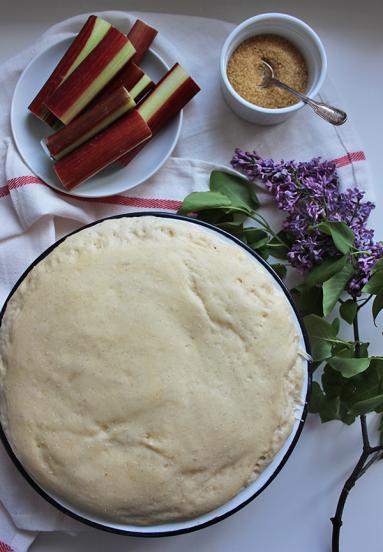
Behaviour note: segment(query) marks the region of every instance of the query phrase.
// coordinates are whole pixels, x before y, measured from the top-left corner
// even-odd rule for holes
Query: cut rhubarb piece
[[[158,32],[158,31],[140,20],[137,20],[131,29],[127,36],[135,48],[136,52],[132,60],[134,63],[139,64],[146,51],[147,51],[152,43]]]
[[[129,92],[135,101],[137,102],[154,88],[154,83],[137,64],[140,61],[155,37],[158,31],[138,19],[127,36],[132,43],[136,51],[135,55],[105,87],[100,94],[94,98],[90,105],[93,105],[106,94],[120,86],[124,86]]]
[[[76,69],[56,90],[46,102],[46,106],[62,123],[67,124],[77,116],[134,55],[135,49],[126,36],[112,26],[101,41]]]
[[[54,164],[54,169],[60,181],[67,190],[71,190],[76,186],[93,176],[106,167],[115,161],[125,153],[136,147],[151,137],[151,133],[150,129],[145,121],[138,111],[134,110],[121,118],[112,125],[104,130],[89,141],[85,143]]]
[[[124,87],[120,87],[112,92],[92,108],[87,110],[76,118],[69,124],[47,138],[46,143],[47,148],[51,156],[56,160],[60,159],[100,132],[126,113],[135,107],[135,102]]]
[[[134,63],[128,63],[105,87],[92,101],[88,108],[94,105],[119,87],[124,86],[127,90],[133,99],[137,102],[149,91],[154,88],[154,83],[144,71]]]
[[[130,93],[133,98],[136,102],[146,95],[149,91],[153,89],[155,85],[154,83],[147,74],[144,74],[134,86],[130,89]]]
[[[32,113],[52,126],[57,122],[57,118],[52,115],[43,104],[47,101],[47,100],[60,85],[79,65],[90,53],[104,37],[111,27],[111,24],[100,18],[93,15],[88,18],[85,24],[64,55],[44,85],[31,103],[28,108]]]
[[[175,116],[200,90],[199,86],[195,82],[177,62],[139,105],[137,110],[146,121],[150,128],[153,136]],[[119,161],[122,165],[127,165],[144,146],[140,146],[122,157]]]
[[[60,121],[53,114],[49,112],[47,108],[43,105],[40,109],[39,113],[38,117],[53,129],[60,128],[62,125]]]

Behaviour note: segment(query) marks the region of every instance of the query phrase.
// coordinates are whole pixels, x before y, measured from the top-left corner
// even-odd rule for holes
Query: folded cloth
[[[11,138],[9,115],[13,92],[20,74],[31,59],[52,44],[79,31],[87,15],[77,16],[54,26],[45,33],[37,43],[1,66],[0,81],[0,306],[20,275],[35,258],[58,238],[81,226],[97,219],[125,212],[152,210],[175,212],[185,196],[192,191],[207,189],[209,172],[218,164],[228,164],[236,146],[250,150],[255,149],[264,157],[305,160],[318,156],[336,161],[343,187],[357,186],[372,195],[365,158],[349,123],[339,128],[333,127],[312,114],[306,107],[287,122],[275,127],[257,127],[237,118],[224,103],[219,90],[219,53],[224,40],[233,27],[231,23],[209,19],[159,14],[130,14],[114,11],[100,14],[126,33],[136,18],[140,17],[161,31],[153,44],[157,52],[170,63],[177,60],[186,68],[203,90],[186,109],[182,133],[174,154],[159,172],[145,183],[128,192],[104,199],[88,200],[73,198],[57,193],[32,174],[19,155]],[[0,444],[0,552],[24,552],[38,532],[59,530],[76,532],[85,527],[58,511],[44,500],[24,481]],[[331,84],[327,81],[319,98],[337,103]]]

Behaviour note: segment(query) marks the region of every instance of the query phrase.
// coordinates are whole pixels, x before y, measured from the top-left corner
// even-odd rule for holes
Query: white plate
[[[54,132],[51,128],[29,112],[28,106],[50,74],[69,46],[73,39],[69,38],[55,44],[33,59],[23,72],[16,86],[11,107],[11,126],[15,142],[21,156],[32,171],[46,183],[57,190],[74,196],[91,198],[115,195],[138,185],[153,175],[164,163],[172,152],[178,140],[182,124],[182,111],[131,161],[127,167],[122,167],[115,163],[102,171],[70,192],[66,191],[54,173],[53,164],[44,151],[40,143],[42,139]],[[170,67],[153,50],[149,50],[140,65],[154,82],[158,82]]]

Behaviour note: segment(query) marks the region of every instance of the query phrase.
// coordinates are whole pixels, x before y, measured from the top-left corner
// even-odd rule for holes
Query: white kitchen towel
[[[255,149],[264,157],[305,160],[318,156],[336,161],[343,188],[356,186],[367,191],[369,196],[373,197],[365,156],[349,123],[337,129],[315,116],[308,108],[304,108],[289,121],[276,127],[257,127],[237,118],[224,103],[219,88],[219,59],[220,49],[227,35],[233,27],[231,23],[215,20],[182,16],[117,12],[106,12],[101,15],[126,33],[137,16],[160,30],[153,47],[169,62],[177,60],[189,71],[203,90],[186,108],[182,134],[173,156],[157,174],[141,186],[117,196],[96,200],[75,199],[55,192],[30,172],[19,155],[12,140],[9,116],[13,91],[20,74],[31,59],[52,44],[79,30],[88,14],[69,19],[50,28],[38,42],[1,66],[0,75],[0,307],[19,276],[38,255],[59,237],[91,221],[118,213],[147,210],[176,211],[185,195],[195,190],[207,189],[209,174],[213,166],[221,164],[228,165],[235,147],[250,150]],[[86,527],[65,516],[41,498],[24,480],[0,444],[0,552],[24,552],[38,532],[60,530],[76,532]],[[320,97],[337,104],[336,96],[328,80]]]

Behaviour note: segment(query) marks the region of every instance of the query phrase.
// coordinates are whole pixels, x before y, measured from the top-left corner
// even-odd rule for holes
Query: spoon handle
[[[299,98],[306,104],[310,106],[315,112],[318,115],[330,123],[334,125],[341,125],[345,123],[347,119],[347,114],[343,111],[337,108],[324,103],[318,102],[293,89],[289,86],[274,78],[273,77],[271,84],[279,87],[288,91],[292,94]]]

